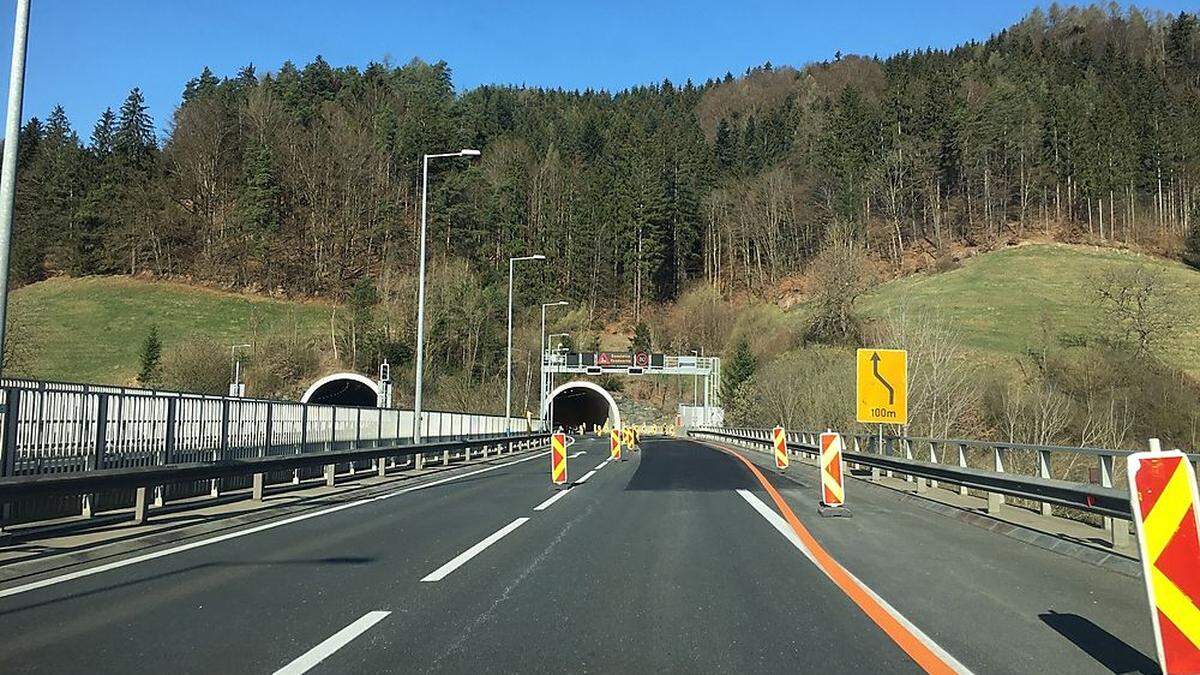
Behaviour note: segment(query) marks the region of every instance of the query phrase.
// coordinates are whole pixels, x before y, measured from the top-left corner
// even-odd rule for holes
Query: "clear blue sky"
[[[253,62],[260,71],[275,70],[287,59],[302,65],[319,53],[335,66],[387,59],[399,64],[416,57],[449,62],[459,91],[484,83],[509,83],[571,88],[593,87],[614,90],[669,78],[677,83],[739,72],[765,61],[794,65],[829,58],[836,52],[885,55],[906,49],[951,46],[973,38],[983,39],[1017,20],[1040,3],[1032,0],[923,0],[848,2],[842,0],[749,2],[703,0],[668,2],[611,0],[587,3],[575,0],[500,2],[365,0],[33,0],[24,115],[44,117],[53,105],[60,102],[85,140],[97,116],[107,105],[116,109],[130,88],[141,86],[160,129],[168,123],[184,83],[207,65],[220,76],[233,75],[240,66]],[[6,92],[14,0],[0,0],[0,67]],[[1196,7],[1176,0],[1159,0],[1146,6],[1172,12]]]

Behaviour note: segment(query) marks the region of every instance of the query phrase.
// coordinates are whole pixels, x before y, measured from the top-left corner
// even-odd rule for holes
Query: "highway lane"
[[[1143,583],[1137,579],[1004,537],[924,508],[895,491],[854,480],[847,482],[846,495],[853,518],[820,518],[815,509],[820,480],[815,466],[793,462],[786,479],[775,473],[770,456],[742,450],[741,454],[759,465],[802,522],[830,553],[962,661],[981,672],[1158,672]]]
[[[771,497],[744,466],[717,450],[682,440],[651,440],[625,463],[606,463],[607,442],[591,438],[571,447],[570,474],[575,480],[600,466],[586,481],[563,494],[550,490],[545,456],[423,490],[376,500],[261,532],[1,599],[0,614],[10,638],[0,641],[0,670],[7,672],[125,672],[146,667],[194,672],[271,672],[292,665],[292,672],[431,672],[527,671],[850,672],[918,670],[905,651],[797,550],[751,503],[756,499],[770,513]],[[914,517],[905,506],[851,492],[863,512],[854,519],[814,522],[805,488],[771,479],[829,550],[955,657],[982,672],[1101,672],[1098,661],[1029,613],[1048,606],[1082,617],[1113,596],[1111,579],[1058,580],[1081,572],[1047,551],[1030,558],[1029,547],[934,514]],[[1033,564],[1044,579],[1003,592],[995,583],[1012,583],[1015,566]],[[933,566],[920,556],[939,553],[938,538],[966,552]],[[1092,610],[1071,603],[1078,589],[1094,582],[1110,584],[1096,588]],[[1105,625],[1122,620],[1129,603],[1119,604],[1113,616],[1095,620]],[[979,562],[1003,547],[999,561]]]
[[[481,538],[512,518],[507,514],[527,510],[534,491],[544,493],[549,462],[544,453],[519,463],[425,489],[376,500],[295,523],[14,596],[0,598],[0,619],[22,638],[0,641],[0,671],[78,672],[81,663],[105,672],[126,672],[148,665],[182,663],[189,672],[270,672],[329,635],[330,621],[360,617],[359,606],[372,606],[380,595],[399,585],[414,586],[418,577],[458,552],[462,541]]]

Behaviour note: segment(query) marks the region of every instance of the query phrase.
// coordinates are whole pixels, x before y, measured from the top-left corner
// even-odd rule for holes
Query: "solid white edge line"
[[[575,483],[576,485],[584,483],[594,475],[595,475],[596,471],[597,470],[593,469],[585,474],[579,479]]]
[[[527,457],[407,488],[287,518],[193,542],[100,565],[0,590],[0,599],[69,581],[148,561],[237,538],[250,535],[355,507],[447,483],[546,456],[550,452],[544,451]]]
[[[597,471],[605,467],[609,462],[611,458],[610,459],[606,459],[596,466],[595,469]]]
[[[542,511],[546,509],[569,492],[570,488],[557,492],[534,508],[533,511]]]
[[[422,582],[436,582],[441,580],[508,534],[530,520],[530,517],[519,517],[510,523],[460,554],[420,580]]]
[[[846,575],[874,600],[899,623],[907,629],[930,650],[936,654],[955,671],[964,675],[970,675],[972,671],[950,654],[850,571],[841,566]],[[812,553],[799,538],[786,520],[750,491],[743,489],[735,490],[745,501],[798,549],[802,552],[805,557],[824,573],[824,569],[818,565]]]
[[[586,454],[586,451],[582,450],[569,455],[568,459],[573,459],[581,455]]]
[[[300,675],[306,672],[340,649],[389,615],[390,611],[371,611],[337,632],[279,670],[275,671],[275,675]]]

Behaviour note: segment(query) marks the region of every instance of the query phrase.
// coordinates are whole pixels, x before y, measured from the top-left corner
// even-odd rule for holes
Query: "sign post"
[[[1138,452],[1128,457],[1127,466],[1131,504],[1156,643],[1159,665],[1164,673],[1200,673],[1200,528],[1200,505],[1195,474],[1186,455],[1179,451]]]
[[[849,511],[845,509],[844,477],[842,460],[843,440],[840,434],[830,431],[820,434],[821,498],[818,507],[818,513],[822,516],[850,516]]]
[[[790,459],[787,451],[785,430],[780,426],[775,426],[772,431],[772,438],[773,442],[776,467],[780,472],[784,472],[788,468]]]
[[[556,433],[552,435],[551,468],[551,476],[552,482],[556,487],[560,487],[566,484],[567,480],[567,467],[566,436],[562,433]]]
[[[610,433],[610,459],[613,461],[624,461],[621,450],[621,433],[619,429],[613,428]]]

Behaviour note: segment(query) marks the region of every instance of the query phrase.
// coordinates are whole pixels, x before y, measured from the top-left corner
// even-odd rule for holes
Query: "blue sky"
[[[223,77],[252,61],[260,71],[276,69],[287,59],[302,65],[319,53],[335,66],[387,59],[400,64],[414,57],[450,63],[459,90],[486,83],[617,89],[662,80],[702,80],[765,62],[798,65],[831,57],[835,51],[885,55],[912,47],[945,47],[989,35],[1018,20],[1040,1],[912,0],[885,2],[738,2],[706,0],[687,2],[579,2],[574,0],[511,2],[340,0],[33,0],[24,115],[44,117],[54,104],[61,103],[84,138],[105,106],[116,108],[131,87],[142,87],[159,128],[167,124],[185,82],[207,65]],[[0,55],[6,92],[14,0],[0,0]],[[1147,5],[1164,11],[1195,10],[1194,4],[1165,0]]]

